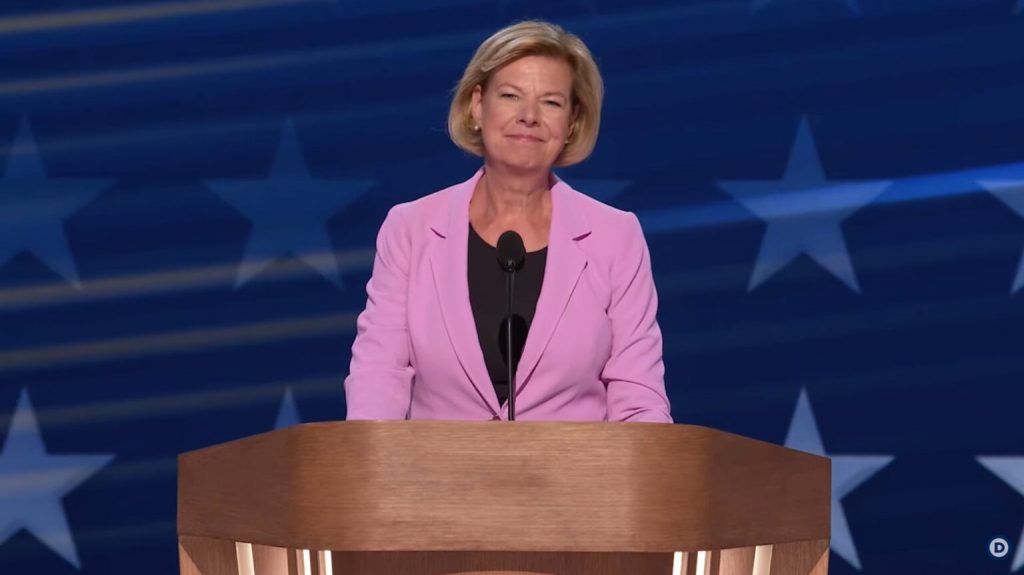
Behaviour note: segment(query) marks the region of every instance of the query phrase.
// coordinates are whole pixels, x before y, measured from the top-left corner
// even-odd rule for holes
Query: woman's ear
[[[470,114],[474,127],[474,131],[479,131],[480,123],[482,115],[482,88],[479,84],[475,86],[471,95],[470,110]]]

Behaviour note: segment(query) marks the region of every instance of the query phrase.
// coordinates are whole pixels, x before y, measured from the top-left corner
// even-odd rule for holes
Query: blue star
[[[276,259],[291,254],[300,258],[337,286],[342,287],[338,266],[325,225],[328,219],[361,196],[375,184],[372,180],[351,180],[329,181],[312,179],[307,169],[292,121],[288,120],[272,166],[270,177],[265,180],[214,180],[207,183],[215,192],[251,220],[252,228],[245,255],[236,277],[235,288],[239,288],[260,272]]]
[[[1023,496],[1024,496],[1024,456],[1013,457],[1009,456],[979,456],[977,461]],[[1024,532],[1023,530],[1014,556],[1011,571],[1015,571],[1024,565]]]
[[[292,390],[289,386],[286,390],[280,406],[274,429],[281,429],[302,423],[293,394]]]
[[[979,183],[1020,216],[1024,219],[1024,180],[987,180]],[[1024,286],[1024,253],[1022,255],[1011,290],[1013,294]]]
[[[800,394],[785,442],[785,446],[822,456],[830,457],[832,464],[832,488],[831,547],[834,551],[857,569],[861,569],[860,562],[841,501],[840,500],[892,461],[893,457],[886,455],[861,455],[831,456],[826,453],[805,388],[801,390]]]
[[[113,459],[114,455],[47,455],[27,390],[22,390],[0,457],[0,522],[0,545],[22,529],[26,529],[47,546],[77,568],[81,568],[80,562],[61,500],[67,494]]]
[[[63,226],[66,218],[90,201],[110,184],[111,180],[85,179],[48,179],[26,116],[22,116],[16,137],[11,147],[0,184],[0,266],[23,251],[28,251],[79,289],[79,278]]]
[[[581,178],[568,182],[572,187],[593,198],[604,203],[609,204],[632,184],[630,180],[598,179],[593,179]]]
[[[783,179],[779,181],[718,181],[718,185],[751,212],[766,222],[767,227],[748,288],[750,292],[801,254],[807,255],[855,291],[860,290],[840,226],[845,219],[880,195],[892,183],[888,181],[827,181],[805,116],[801,122]]]
[[[840,0],[849,10],[855,14],[860,15],[861,11],[858,0]],[[751,14],[755,13],[774,0],[752,0],[751,7]]]

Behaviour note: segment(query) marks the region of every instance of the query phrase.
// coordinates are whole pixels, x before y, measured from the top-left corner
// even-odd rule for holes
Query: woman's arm
[[[345,379],[345,388],[348,420],[369,419],[406,419],[409,410],[414,370],[410,363],[406,305],[411,252],[411,241],[402,214],[403,205],[397,205],[390,210],[378,233],[375,258],[372,275],[367,285],[367,305],[357,320],[357,335],[352,347],[352,356],[349,375]]]
[[[669,403],[665,389],[661,331],[656,320],[657,296],[653,280],[649,251],[639,222],[634,214],[628,214],[630,220],[620,244],[621,248],[612,266],[612,288],[611,301],[608,311],[612,329],[612,346],[611,355],[602,372],[602,379],[607,385],[608,419],[612,421],[639,421],[672,423]]]

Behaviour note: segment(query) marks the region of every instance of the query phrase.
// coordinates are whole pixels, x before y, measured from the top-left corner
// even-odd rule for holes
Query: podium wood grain
[[[183,454],[179,461],[178,536],[254,543],[253,554],[262,546],[313,550],[311,564],[323,563],[316,550],[331,550],[335,573],[377,572],[382,573],[451,573],[500,570],[545,573],[671,573],[673,551],[688,551],[687,568],[699,550],[708,550],[704,570],[727,573],[753,562],[751,551],[717,552],[766,544],[825,540],[829,537],[830,472],[828,459],[697,426],[632,423],[439,422],[427,421],[379,422],[358,421],[301,425]],[[289,573],[295,558],[286,553]],[[425,571],[409,571],[417,564]]]

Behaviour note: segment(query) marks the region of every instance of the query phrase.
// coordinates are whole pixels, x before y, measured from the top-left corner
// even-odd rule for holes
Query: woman
[[[350,371],[345,383],[349,419],[508,419],[506,368],[498,335],[505,320],[504,272],[497,264],[495,246],[501,233],[511,229],[521,235],[527,254],[516,281],[516,316],[526,335],[516,375],[515,418],[522,420],[594,420],[672,422],[664,386],[661,333],[655,318],[657,303],[647,247],[637,217],[587,198],[553,175],[551,168],[579,163],[589,155],[597,140],[603,84],[590,52],[579,38],[547,22],[531,21],[508,26],[483,42],[468,65],[454,95],[449,116],[449,133],[458,147],[483,158],[483,168],[465,182],[391,209],[380,231],[366,309],[358,318]]]

